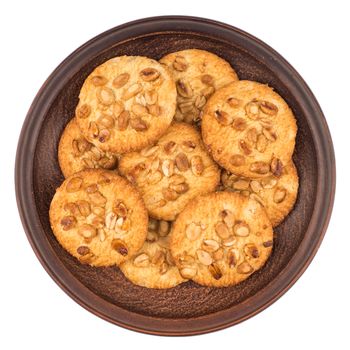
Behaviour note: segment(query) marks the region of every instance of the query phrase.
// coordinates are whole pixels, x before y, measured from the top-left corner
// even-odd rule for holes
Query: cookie
[[[153,219],[150,219],[146,241],[135,257],[127,261],[120,266],[121,270],[128,279],[134,284],[149,288],[155,288],[160,289],[171,288],[187,280],[180,275],[179,271],[172,258],[169,247],[169,239],[168,234],[170,230],[170,223],[166,221],[157,221]]]
[[[123,56],[110,59],[99,66],[86,78],[79,95],[79,101],[76,111],[77,122],[84,136],[101,150],[117,153],[122,153],[139,150],[153,143],[166,131],[174,116],[176,104],[176,89],[175,84],[167,68],[163,66],[156,61],[149,58],[137,56]]]
[[[233,69],[228,62],[214,54],[207,51],[195,49],[190,49],[172,53],[165,56],[159,61],[166,65],[172,72],[177,88],[177,107],[175,116],[175,120],[179,121],[183,121],[191,123],[200,120],[201,116],[201,112],[206,103],[207,99],[217,90],[234,81],[238,80],[237,74]]]
[[[92,168],[113,169],[117,167],[117,154],[102,151],[86,140],[82,134],[74,118],[66,126],[60,139],[58,150],[58,158],[60,167],[63,174],[66,178],[77,172],[86,169]]]
[[[267,214],[269,217],[273,227],[274,227],[280,224],[293,208],[297,197],[299,182],[297,171],[293,162],[291,162],[285,166],[280,177],[272,176],[253,179],[237,176],[224,170],[221,176],[221,181],[223,189],[239,192],[244,195],[256,200],[265,207]]]
[[[251,81],[238,81],[227,86],[216,92],[208,102],[203,112],[202,129],[203,140],[214,159],[224,168],[237,175],[253,178],[272,175],[279,176],[284,165],[290,162],[294,149],[297,127],[295,118],[291,110],[283,99],[273,89],[266,85]]]
[[[177,214],[181,212],[187,203],[196,196],[214,191],[220,179],[220,173],[218,168],[206,151],[197,130],[191,125],[184,123],[173,123],[166,132],[159,140],[156,145],[146,148],[139,152],[134,152],[123,155],[119,163],[119,171],[137,186],[143,197],[146,206],[151,216],[157,219],[174,220]]]
[[[223,191],[197,197],[187,205],[183,212],[179,214],[173,225],[170,244],[172,255],[183,277],[190,279],[202,285],[220,287],[234,285],[244,280],[264,265],[272,251],[273,239],[273,232],[271,224],[264,208],[257,202],[238,193],[227,192]]]
[[[58,241],[67,251],[81,262],[95,266],[119,265],[137,252],[142,246],[146,238],[148,222],[148,214],[142,199],[136,189],[125,179],[119,176],[115,172],[98,169],[88,169],[75,174],[65,180],[57,190],[52,200],[49,213],[52,230]]]

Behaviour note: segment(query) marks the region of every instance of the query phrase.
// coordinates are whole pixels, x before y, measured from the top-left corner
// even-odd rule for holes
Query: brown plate
[[[98,316],[123,327],[147,333],[166,335],[192,335],[221,329],[238,323],[265,309],[289,289],[308,266],[322,241],[331,213],[335,189],[335,164],[332,142],[324,116],[313,94],[298,73],[274,50],[259,40],[234,27],[202,18],[169,16],[143,19],[116,27],[96,37],[75,51],[52,73],[38,93],[27,115],[18,144],[15,176],[18,207],[27,236],[38,258],[46,270],[62,289],[81,305]],[[208,288],[189,282],[168,290],[154,290],[136,286],[127,281],[117,267],[97,268],[81,265],[60,246],[51,231],[48,212],[51,199],[63,179],[57,160],[57,148],[60,136],[65,126],[73,115],[78,99],[79,90],[88,74],[98,65],[114,56],[123,55],[143,55],[158,59],[170,52],[189,48],[198,48],[208,50],[222,57],[232,64],[241,79],[249,79],[269,84],[286,100],[295,113],[299,127],[294,158],[300,178],[300,188],[295,208],[281,225],[277,227],[273,253],[265,266],[239,285],[225,288]]]

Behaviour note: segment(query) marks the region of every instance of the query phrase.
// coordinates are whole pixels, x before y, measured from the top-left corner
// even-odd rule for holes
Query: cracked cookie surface
[[[93,168],[110,169],[115,169],[117,166],[117,154],[102,151],[92,144],[93,143],[88,142],[82,134],[74,118],[66,125],[66,126],[61,136],[58,149],[58,158],[60,167],[63,174],[66,178],[73,174],[82,170]]]
[[[297,127],[295,117],[285,101],[271,88],[266,85],[251,81],[237,81],[217,91],[210,99],[204,109],[201,129],[203,140],[212,156],[222,167],[235,174],[252,178],[272,175],[280,176],[283,166],[290,162],[294,149]]]
[[[141,149],[155,142],[166,130],[174,117],[176,102],[176,89],[175,84],[168,69],[153,59],[139,56],[121,56],[110,59],[99,66],[86,78],[79,95],[79,102],[75,112],[77,122],[84,136],[92,143],[102,150],[118,153],[123,153]]]
[[[138,251],[142,246],[146,238],[148,221],[148,215],[142,199],[136,189],[126,180],[119,176],[115,172],[97,169],[88,169],[75,174],[65,180],[57,190],[52,200],[49,213],[51,226],[54,234],[59,242],[67,251],[81,262],[95,266],[102,266],[119,265]]]
[[[169,237],[168,235],[171,228],[171,223],[166,221],[158,221],[150,218],[147,237],[145,243],[135,256],[135,257],[127,261],[119,267],[124,274],[132,283],[149,288],[155,288],[160,289],[171,288],[187,280],[180,275],[179,271],[172,258],[169,246]]]
[[[155,145],[144,149],[139,152],[124,154],[120,160],[118,169],[120,173],[134,183],[141,193],[150,214],[154,218],[166,220],[174,220],[177,214],[181,212],[187,203],[196,196],[214,191],[220,179],[220,173],[218,168],[206,151],[202,142],[198,131],[191,125],[184,123],[173,123]]]
[[[216,55],[207,51],[195,49],[189,49],[168,54],[160,59],[160,63],[165,64],[172,72],[177,88],[177,105],[175,117],[175,121],[184,121],[190,123],[200,120],[202,110],[210,96],[217,90],[234,81],[238,80],[237,74],[233,69],[228,62]]]
[[[174,223],[170,238],[170,246],[173,258],[183,277],[190,279],[202,285],[220,287],[234,285],[244,280],[264,265],[272,251],[273,239],[273,232],[271,224],[263,207],[257,202],[238,193],[228,192],[216,192],[204,196],[200,196],[190,202],[178,216]]]

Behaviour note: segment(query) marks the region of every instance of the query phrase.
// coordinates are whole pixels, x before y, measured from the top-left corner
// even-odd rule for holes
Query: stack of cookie
[[[59,164],[66,179],[57,190],[50,207],[50,219],[53,232],[62,246],[82,263],[98,267],[117,265],[128,279],[138,285],[150,288],[170,288],[190,279],[202,285],[219,287],[237,284],[262,267],[270,255],[273,244],[273,228],[281,222],[293,207],[298,192],[298,176],[291,158],[293,153],[297,128],[293,114],[284,100],[268,86],[252,81],[239,81],[236,73],[226,61],[210,52],[193,49],[168,54],[158,62],[149,58],[137,56],[115,57],[98,66],[86,79],[81,89],[74,118],[68,123],[61,137],[58,149]]]

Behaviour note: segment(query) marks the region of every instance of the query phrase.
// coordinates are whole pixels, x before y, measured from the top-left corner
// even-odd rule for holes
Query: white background
[[[350,27],[346,2],[336,1],[202,1],[189,0],[157,1],[102,1],[16,1],[1,1],[0,10],[1,62],[0,85],[1,198],[0,295],[0,349],[60,349],[77,347],[85,349],[122,348],[183,349],[191,348],[208,349],[219,346],[235,349],[292,349],[305,348],[322,349],[349,348],[349,264],[350,247],[349,202],[350,97],[349,74],[350,59],[349,42]],[[144,17],[168,14],[194,15],[215,19],[238,27],[262,39],[285,57],[302,75],[320,102],[332,133],[337,159],[337,195],[331,223],[322,245],[312,264],[292,289],[268,309],[246,322],[222,331],[202,336],[175,338],[157,337],[131,332],[108,323],[91,314],[70,299],[53,281],[44,270],[33,253],[22,229],[15,202],[13,173],[16,147],[19,133],[27,111],[34,96],[46,78],[65,57],[86,41],[105,30],[128,21]]]

